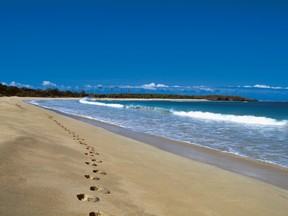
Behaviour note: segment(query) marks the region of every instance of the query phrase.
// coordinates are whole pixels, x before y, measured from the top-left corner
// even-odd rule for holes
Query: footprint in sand
[[[93,176],[86,174],[88,175],[84,175],[84,176],[86,179],[95,180],[95,181],[100,180],[100,178]]]
[[[99,211],[95,212],[91,212],[90,211],[89,216],[107,216],[105,214]]]
[[[95,196],[91,195],[83,194],[77,194],[77,198],[81,201],[96,202],[100,201],[99,200],[99,198]]]
[[[97,164],[96,163],[86,162],[84,163],[91,166],[97,166]]]
[[[93,173],[95,173],[103,175],[107,175],[107,173],[103,171],[99,170],[93,170]]]
[[[92,159],[92,161],[98,163],[102,163],[102,160],[98,159]]]
[[[110,194],[110,191],[103,187],[99,186],[91,186],[90,189],[91,191],[95,191],[105,194]]]

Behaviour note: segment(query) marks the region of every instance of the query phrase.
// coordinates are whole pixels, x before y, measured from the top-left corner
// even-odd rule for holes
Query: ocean
[[[80,100],[31,100],[27,102],[35,105],[64,113],[83,117],[107,123],[129,129],[133,131],[166,138],[204,147],[231,154],[288,168],[288,102],[223,102],[201,101],[180,101],[146,100],[96,100],[88,98],[84,98]]]

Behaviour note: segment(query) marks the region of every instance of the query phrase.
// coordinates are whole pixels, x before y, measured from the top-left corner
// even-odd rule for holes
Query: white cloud
[[[253,88],[268,89],[276,89],[274,90],[288,89],[288,87],[271,86],[262,84],[258,84],[251,86],[247,85],[243,86],[245,88]],[[237,86],[241,88],[242,86]]]
[[[151,83],[149,84],[145,84],[138,86],[125,85],[121,85],[117,86],[117,88],[133,89],[140,89],[155,90],[158,88],[169,88],[169,86],[163,84],[159,84]],[[116,86],[109,86],[111,87],[115,87]]]
[[[17,86],[19,84],[15,82],[16,81],[11,81],[10,86]]]
[[[203,86],[193,86],[194,89],[198,89],[204,91],[210,92],[214,92],[214,90],[213,89],[202,85]]]
[[[123,85],[119,85],[118,88],[127,89],[138,89],[155,90],[162,90],[164,89],[168,91],[185,91],[183,90],[192,91],[200,91],[198,90],[209,92],[214,92],[214,89],[203,85],[199,86],[182,86],[178,85],[170,86],[163,84],[157,84],[153,82],[149,84],[144,84],[139,86]],[[113,87],[115,86],[111,86],[109,87]]]
[[[267,85],[257,84],[252,87],[259,88],[271,88],[271,87]]]
[[[161,88],[165,88],[169,87],[169,86],[162,84],[157,84],[156,87]]]
[[[43,81],[42,84],[44,86],[51,86],[56,87],[57,85],[56,84],[49,81]]]
[[[252,88],[252,86],[244,85],[246,86],[243,86],[245,88]],[[236,86],[239,88],[242,88],[242,86]],[[233,88],[233,86],[230,87]]]
[[[94,85],[87,84],[83,87],[88,88],[103,88],[108,86],[104,86],[100,84]]]
[[[3,82],[1,82],[2,85],[6,85],[7,87],[7,83]]]
[[[155,83],[151,83],[149,84],[145,84],[139,87],[144,89],[155,90],[156,88],[156,87]]]
[[[125,85],[116,85],[118,89],[119,87],[120,89],[123,88],[123,89],[126,88],[141,88],[139,86],[135,86]],[[110,86],[112,88],[116,86]]]
[[[167,88],[168,86],[163,84],[159,84],[151,83],[149,84],[145,84],[140,86],[140,88],[151,90],[156,90],[158,88]]]
[[[13,81],[9,84],[11,86],[22,87],[30,88],[33,87],[27,84],[23,84]]]

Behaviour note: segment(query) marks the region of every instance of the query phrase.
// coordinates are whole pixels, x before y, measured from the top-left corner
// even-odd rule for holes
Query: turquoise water
[[[33,104],[66,113],[85,117],[127,128],[135,131],[186,142],[193,144],[258,160],[288,168],[288,102],[214,102],[202,101],[198,102],[176,101],[114,101],[104,100],[99,101],[85,98],[79,101],[57,100],[29,101]]]

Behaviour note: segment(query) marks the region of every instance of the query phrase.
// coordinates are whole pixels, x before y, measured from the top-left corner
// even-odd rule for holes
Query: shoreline
[[[105,129],[109,131],[144,143],[155,147],[161,150],[165,151],[193,160],[204,163],[242,175],[249,177],[286,189],[288,189],[288,182],[284,180],[288,178],[288,169],[275,164],[272,164],[228,153],[197,145],[179,141],[147,134],[136,132],[129,129],[96,120],[74,115],[68,114],[53,110],[52,111],[62,115],[76,119]]]
[[[136,140],[155,147],[161,150],[183,157],[200,162],[204,163],[242,175],[249,177],[286,189],[288,189],[288,182],[284,180],[288,178],[288,169],[277,164],[270,163],[249,158],[230,153],[191,143],[171,139],[138,132],[105,122],[102,122],[95,119],[91,119],[84,117],[66,113],[32,104],[32,105],[55,112],[59,114],[97,126],[116,134]]]
[[[2,174],[0,180],[0,215],[21,215],[26,216],[37,215],[50,216],[73,215],[77,216],[92,215],[113,216],[122,215],[165,216],[170,215],[195,216],[234,216],[251,215],[256,216],[287,215],[288,190],[242,175],[201,162],[189,159],[160,149],[154,146],[107,130],[37,106],[23,102],[26,98],[0,98],[0,165],[0,170]]]

